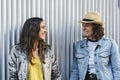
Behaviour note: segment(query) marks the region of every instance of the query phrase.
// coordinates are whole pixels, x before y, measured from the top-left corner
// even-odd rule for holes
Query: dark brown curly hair
[[[102,38],[104,35],[104,27],[103,29],[102,25],[98,24],[93,24],[93,37],[98,40]]]
[[[30,63],[32,64],[31,58],[33,57],[32,52],[32,51],[34,48],[35,41],[36,42],[38,42],[38,46],[37,44],[38,48],[38,54],[40,58],[40,59],[44,64],[45,62],[45,51],[47,47],[47,44],[43,41],[45,40],[39,39],[39,37],[40,25],[43,20],[42,18],[37,17],[34,17],[27,19],[23,26],[23,28],[20,35],[20,42],[19,42],[22,46],[25,51],[26,51],[26,54]]]

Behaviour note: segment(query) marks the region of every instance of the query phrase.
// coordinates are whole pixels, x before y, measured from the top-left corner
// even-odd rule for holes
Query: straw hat
[[[97,12],[87,12],[83,19],[83,20],[78,21],[81,23],[94,23],[98,24],[103,25],[103,20],[102,22],[101,17],[99,13]]]

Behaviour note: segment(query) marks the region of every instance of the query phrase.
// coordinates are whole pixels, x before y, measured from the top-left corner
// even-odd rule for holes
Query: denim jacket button
[[[97,64],[97,62],[94,63]]]
[[[96,72],[99,72],[97,69]]]
[[[95,55],[96,57],[96,54]]]

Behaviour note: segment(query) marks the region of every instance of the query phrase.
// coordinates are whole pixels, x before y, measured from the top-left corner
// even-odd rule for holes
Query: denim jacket
[[[111,39],[103,37],[103,38],[98,41],[98,43],[97,47],[95,51],[94,58],[95,67],[96,73],[98,80],[120,80],[120,54],[117,46],[115,42]],[[73,51],[74,49],[73,54],[73,60],[72,69],[71,73],[70,80],[84,80],[85,78],[88,67],[89,54],[87,46],[87,39],[84,39],[75,43],[74,44]]]
[[[10,52],[9,57],[9,63],[8,61],[9,69],[9,80],[27,80],[28,76],[28,66],[29,62],[25,53],[25,50],[21,49],[20,45],[18,44],[14,46],[13,46]],[[61,76],[59,70],[58,72],[58,68],[55,57],[53,56],[55,55],[50,52],[50,49],[47,49],[45,56],[45,60],[46,64],[42,64],[44,77],[44,80],[61,80]]]

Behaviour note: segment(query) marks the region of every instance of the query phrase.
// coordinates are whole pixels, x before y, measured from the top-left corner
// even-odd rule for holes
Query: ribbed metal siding
[[[120,0],[119,1],[117,0],[0,0],[0,80],[7,80],[8,76],[8,71],[7,64],[8,56],[11,46],[18,42],[19,38],[20,31],[25,20],[30,17],[37,16],[41,17],[45,20],[47,29],[48,30],[47,39],[46,38],[47,43],[51,44],[52,46],[52,52],[54,52],[56,54],[63,80],[69,80],[71,65],[72,61],[73,49],[72,49],[73,44],[71,44],[75,41],[81,40],[82,38],[81,33],[81,26],[78,22],[78,20],[82,19],[86,12],[89,11],[97,11],[101,13],[103,21],[105,22],[105,26],[104,24],[106,36],[110,37],[116,40],[120,50],[120,35],[119,37],[120,31]]]

